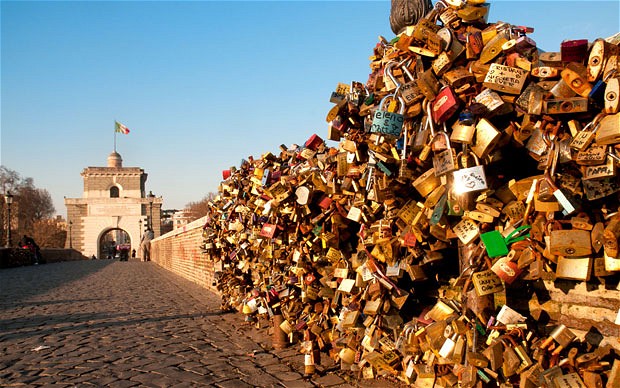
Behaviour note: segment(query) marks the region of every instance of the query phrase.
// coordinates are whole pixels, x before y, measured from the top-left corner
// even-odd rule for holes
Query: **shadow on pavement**
[[[129,318],[129,314],[109,314],[105,313],[101,314],[94,313],[28,316],[4,320],[0,320],[0,342],[12,340],[28,338],[32,336],[63,335],[74,334],[86,331],[97,331],[110,328],[180,320],[187,319],[199,319],[208,316],[221,315],[220,311],[210,313],[183,314],[152,316],[148,317],[140,316]]]
[[[22,300],[30,298],[37,295],[44,294],[48,291],[99,271],[116,261],[114,260],[86,260],[84,261],[73,261],[53,263],[41,265],[0,269],[0,311],[7,309],[21,303]],[[42,303],[36,302],[32,303],[39,305]]]

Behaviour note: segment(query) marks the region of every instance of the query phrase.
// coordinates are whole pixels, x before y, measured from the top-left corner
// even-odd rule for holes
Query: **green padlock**
[[[528,225],[524,225],[517,228],[513,231],[505,238],[503,236],[499,231],[495,230],[481,234],[480,238],[484,244],[490,258],[493,258],[507,255],[509,252],[508,246],[513,243],[529,238],[529,233],[524,233],[532,226]]]

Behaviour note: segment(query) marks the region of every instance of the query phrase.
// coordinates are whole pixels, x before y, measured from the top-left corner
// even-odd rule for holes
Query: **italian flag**
[[[124,125],[116,121],[115,122],[115,132],[117,132],[125,134],[129,134],[130,130]]]

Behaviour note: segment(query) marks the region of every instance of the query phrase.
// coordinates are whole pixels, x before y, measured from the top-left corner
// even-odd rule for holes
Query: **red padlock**
[[[566,40],[561,43],[561,58],[562,62],[575,62],[583,64],[588,56],[588,39],[580,39],[578,40]]]
[[[493,264],[491,269],[498,277],[510,285],[516,278],[518,278],[522,271],[515,262],[511,261],[508,257],[502,257]]]
[[[459,106],[459,99],[449,86],[442,88],[435,98],[432,103],[432,114],[433,120],[437,123],[444,123],[458,110]]]
[[[315,151],[319,148],[322,143],[323,145],[323,139],[318,136],[319,135],[314,134],[305,142],[305,147]]]

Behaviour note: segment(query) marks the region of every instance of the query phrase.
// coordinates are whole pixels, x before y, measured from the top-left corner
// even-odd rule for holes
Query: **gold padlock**
[[[486,158],[495,146],[500,140],[500,133],[487,119],[483,118],[477,123],[476,128],[476,140],[475,145],[471,148],[478,158],[482,159]]]
[[[598,124],[598,128],[596,134],[595,140],[596,144],[601,145],[605,145],[616,144],[620,143],[620,112],[615,114],[607,115],[602,118]]]

